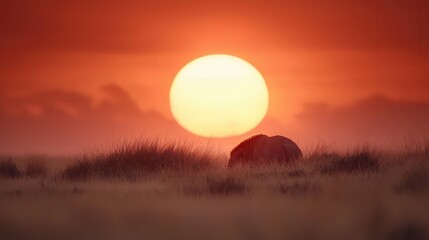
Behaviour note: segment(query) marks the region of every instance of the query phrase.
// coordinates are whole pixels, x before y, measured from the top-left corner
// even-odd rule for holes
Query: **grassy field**
[[[360,146],[347,151],[339,151],[320,146],[305,152],[304,159],[288,165],[270,165],[255,167],[243,167],[228,169],[226,165],[227,156],[197,149],[185,145],[154,142],[138,142],[114,148],[110,151],[98,152],[60,159],[41,156],[17,157],[3,156],[0,161],[0,239],[429,239],[429,146],[418,144],[393,152],[372,149],[367,146]]]

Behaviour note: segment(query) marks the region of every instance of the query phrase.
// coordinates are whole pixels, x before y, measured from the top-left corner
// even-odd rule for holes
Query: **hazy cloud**
[[[336,108],[328,105],[320,104],[307,105],[305,110],[301,114],[297,116],[297,128],[298,132],[307,138],[314,138],[324,140],[328,142],[347,143],[359,143],[363,142],[376,143],[379,145],[387,147],[402,143],[407,139],[424,140],[429,136],[429,102],[419,102],[392,100],[381,95],[376,95],[371,97],[357,102],[351,105]]]
[[[167,119],[155,112],[142,112],[126,91],[116,85],[108,85],[101,88],[106,97],[97,103],[89,96],[80,93],[60,90],[54,90],[39,92],[29,97],[12,99],[2,98],[0,102],[0,152],[42,152],[55,153],[76,150],[92,145],[103,144],[107,142],[125,138],[140,137],[153,137],[183,134],[183,132],[174,122]]]
[[[33,152],[56,153],[72,153],[89,147],[102,145],[111,142],[138,137],[149,138],[157,138],[168,140],[187,139],[204,147],[211,146],[226,152],[243,139],[254,134],[263,133],[270,135],[285,135],[295,140],[302,146],[314,144],[321,142],[328,143],[336,143],[339,147],[367,142],[382,147],[393,148],[404,142],[408,137],[417,140],[425,140],[429,135],[429,102],[394,101],[382,95],[373,96],[347,106],[335,107],[325,104],[308,104],[302,113],[297,116],[295,123],[287,123],[269,116],[265,118],[259,126],[245,135],[223,139],[213,139],[199,138],[188,133],[173,121],[165,118],[157,112],[143,112],[127,92],[120,87],[112,84],[104,86],[100,89],[106,96],[97,102],[93,97],[75,92],[59,90],[42,91],[25,98],[12,98],[0,97],[0,153],[26,153]]]

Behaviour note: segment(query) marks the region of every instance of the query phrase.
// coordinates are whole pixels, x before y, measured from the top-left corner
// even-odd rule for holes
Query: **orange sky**
[[[87,1],[53,1],[7,0],[0,3],[0,119],[1,123],[0,152],[48,151],[53,142],[66,151],[70,141],[57,141],[58,136],[35,131],[54,121],[58,124],[57,133],[64,139],[91,138],[91,144],[115,136],[102,128],[85,136],[85,131],[69,130],[70,125],[78,129],[90,128],[100,120],[100,106],[107,101],[110,105],[103,113],[103,119],[107,122],[119,116],[126,118],[138,111],[139,117],[134,116],[125,128],[123,124],[104,123],[119,132],[117,136],[138,135],[144,135],[147,131],[139,125],[154,114],[168,122],[169,127],[175,128],[170,111],[168,95],[171,82],[182,66],[194,58],[213,53],[224,53],[238,56],[252,63],[264,76],[270,92],[270,105],[267,118],[256,131],[285,134],[297,138],[303,142],[312,142],[316,137],[302,129],[329,128],[322,124],[327,116],[313,113],[314,106],[329,105],[332,117],[344,112],[352,116],[345,108],[358,109],[361,105],[382,104],[383,117],[388,119],[392,111],[412,111],[410,119],[403,118],[391,129],[403,129],[394,138],[409,137],[424,138],[429,132],[428,128],[418,125],[427,118],[428,109],[423,107],[429,100],[429,1],[373,1],[315,1],[199,1],[195,0],[173,1]],[[387,130],[374,134],[374,120],[362,120],[369,128],[342,117],[347,134],[376,135],[383,139],[391,138]],[[33,119],[38,111],[47,118],[38,122]],[[85,121],[69,118],[86,113]],[[30,142],[45,139],[38,148]],[[130,111],[117,112],[124,106],[132,106]],[[51,118],[52,113],[65,115],[59,119]],[[312,121],[303,121],[302,116],[312,116]],[[113,91],[100,90],[108,84]],[[89,102],[75,105],[77,99]],[[156,121],[147,124],[161,125]],[[27,145],[23,139],[31,139]],[[334,133],[329,140],[337,137]],[[155,131],[154,135],[164,135]],[[113,95],[119,99],[111,100]],[[12,143],[9,138],[14,135]],[[322,131],[320,135],[328,135]]]

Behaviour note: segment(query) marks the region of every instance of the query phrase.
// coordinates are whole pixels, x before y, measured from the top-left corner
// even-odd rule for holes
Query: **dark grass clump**
[[[314,193],[320,191],[320,188],[316,185],[314,183],[306,182],[295,182],[292,184],[280,184],[279,190],[281,194],[292,195],[297,196],[295,195],[300,195],[312,192]]]
[[[403,178],[401,182],[395,188],[396,192],[401,193],[414,193],[412,194],[420,193],[429,192],[429,173],[428,169],[422,168],[418,169],[413,169],[413,170],[406,173]]]
[[[17,167],[16,163],[11,160],[12,159],[9,159],[5,160],[1,160],[0,163],[0,178],[17,178],[21,176],[22,174],[18,167]]]
[[[207,178],[208,190],[210,194],[219,195],[225,195],[242,194],[246,192],[247,188],[245,184],[237,179],[233,177],[228,177],[224,178],[217,179],[213,178]]]
[[[45,162],[41,160],[33,160],[29,162],[26,164],[25,175],[29,177],[34,178],[46,177],[48,174],[48,168],[46,162]]]
[[[319,157],[319,161],[324,161],[321,166],[320,173],[325,174],[345,173],[352,174],[350,173],[369,172],[374,172],[380,169],[379,155],[374,150],[367,146],[364,146],[351,152],[342,155],[337,153],[325,154]]]
[[[61,173],[62,177],[69,179],[104,178],[104,179],[117,178],[135,179],[140,177],[165,171],[173,171],[181,173],[186,173],[200,171],[214,166],[216,162],[216,158],[213,153],[196,149],[182,144],[173,144],[161,143],[157,141],[137,141],[130,144],[123,144],[108,153],[92,154],[82,155],[77,162],[69,166]]]

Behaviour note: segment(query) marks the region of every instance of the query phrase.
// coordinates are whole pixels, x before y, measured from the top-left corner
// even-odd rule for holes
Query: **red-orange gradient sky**
[[[207,54],[222,53],[239,56],[256,66],[265,78],[270,92],[270,104],[268,115],[258,128],[246,135],[219,143],[227,149],[242,138],[257,132],[290,136],[303,145],[321,141],[342,143],[367,141],[389,146],[406,139],[424,139],[429,133],[429,4],[426,0],[406,1],[387,0],[339,1],[286,1],[235,1],[231,0],[205,1],[190,0],[130,1],[92,1],[88,0],[54,1],[7,0],[0,3],[0,153],[20,153],[35,152],[64,153],[122,138],[145,136],[165,138],[191,137],[174,122],[169,107],[169,88],[175,75],[183,65],[193,59]]]

